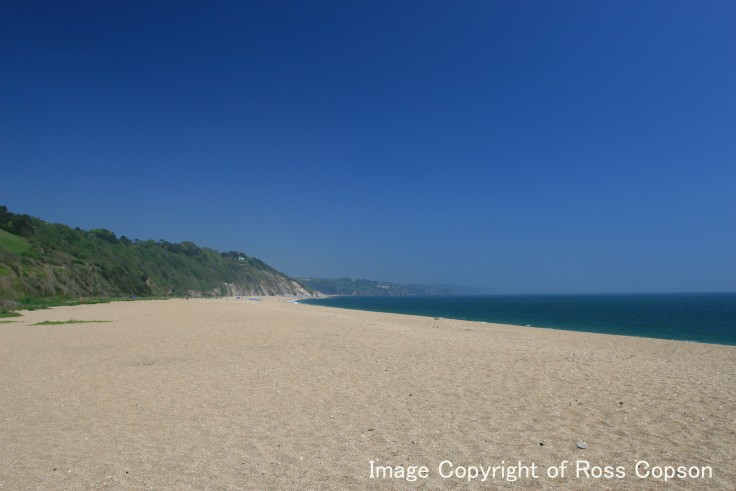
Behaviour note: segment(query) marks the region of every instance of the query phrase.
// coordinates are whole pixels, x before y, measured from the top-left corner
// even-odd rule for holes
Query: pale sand
[[[622,337],[332,309],[287,303],[286,299],[266,299],[261,302],[226,300],[180,300],[120,303],[59,308],[24,313],[18,322],[0,324],[0,488],[5,489],[341,489],[426,488],[663,489],[663,482],[634,476],[634,463],[645,459],[653,465],[712,466],[713,479],[672,480],[666,489],[733,489],[736,485],[736,347]],[[469,466],[521,461],[538,464],[541,478],[469,484],[439,477],[438,466],[444,460]],[[546,468],[566,460],[625,467],[625,479],[549,479]],[[417,481],[369,479],[369,461],[384,465],[428,465],[431,477]],[[108,320],[113,322],[33,327],[35,321],[71,319]],[[577,440],[587,442],[586,450],[576,448]]]

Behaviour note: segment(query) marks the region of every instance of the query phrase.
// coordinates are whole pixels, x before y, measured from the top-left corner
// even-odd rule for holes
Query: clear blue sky
[[[221,250],[242,250],[293,276],[348,276],[393,281],[489,286],[500,292],[736,291],[736,1],[508,1],[156,2],[44,2],[4,0],[0,6],[0,202],[14,211],[84,228],[104,227],[131,238],[188,240]]]

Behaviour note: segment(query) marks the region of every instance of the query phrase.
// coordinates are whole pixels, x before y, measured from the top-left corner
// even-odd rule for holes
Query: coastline
[[[290,298],[265,296],[261,303],[231,299],[130,302],[63,307],[27,312],[13,322],[0,325],[0,394],[0,485],[5,488],[152,487],[160,489],[229,488],[357,488],[380,489],[424,485],[429,486],[618,489],[660,488],[664,479],[636,476],[636,464],[644,460],[654,466],[712,467],[711,478],[673,478],[666,484],[674,489],[720,489],[736,482],[732,450],[736,385],[736,347],[655,339],[339,309],[289,302]],[[480,468],[519,461],[538,465],[539,478],[481,480],[442,475],[463,466]],[[592,467],[624,467],[625,477],[546,477],[545,472],[563,462],[588,462]],[[427,466],[429,476],[412,481],[395,475],[411,466]],[[42,326],[38,322],[72,319],[111,322]],[[371,465],[392,468],[393,477],[371,477]]]
[[[560,330],[736,346],[736,293],[723,293],[581,294],[491,295],[447,296],[345,296],[328,298],[306,299],[305,304],[348,309],[422,316],[510,325],[531,328]]]

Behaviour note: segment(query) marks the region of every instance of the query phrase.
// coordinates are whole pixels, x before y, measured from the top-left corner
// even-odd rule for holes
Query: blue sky
[[[221,250],[242,250],[293,276],[348,276],[393,281],[487,286],[505,293],[687,291],[736,291],[736,3],[731,1],[385,2],[36,2],[25,0],[0,4],[0,203],[16,211],[83,228],[105,227],[134,239],[189,240]]]

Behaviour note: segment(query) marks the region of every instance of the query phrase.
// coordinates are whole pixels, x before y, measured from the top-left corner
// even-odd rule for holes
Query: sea
[[[675,294],[591,294],[448,296],[346,296],[307,300],[302,303],[350,309],[518,325],[533,328],[546,328],[729,345],[736,345],[736,293],[679,293]]]

